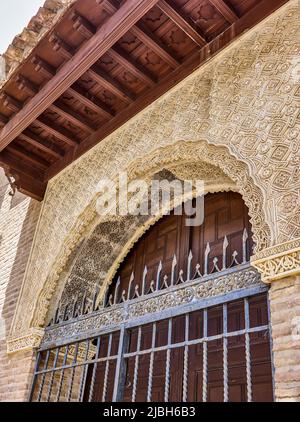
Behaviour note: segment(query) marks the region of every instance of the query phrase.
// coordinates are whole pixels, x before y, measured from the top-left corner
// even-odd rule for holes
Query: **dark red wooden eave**
[[[69,47],[52,32],[50,37],[67,61],[53,74],[50,66],[38,58],[34,59],[39,68],[51,78],[40,90],[20,75],[16,77],[21,87],[33,95],[24,105],[4,94],[3,98],[15,112],[14,116],[8,121],[0,115],[0,124],[3,128],[0,133],[0,165],[4,167],[7,173],[14,176],[19,190],[40,201],[43,197],[48,181],[75,160],[191,73],[245,31],[252,27],[289,0],[262,0],[246,14],[240,17],[222,0],[210,0],[210,2],[230,25],[227,29],[208,43],[206,37],[194,25],[190,17],[174,6],[171,0],[127,0],[118,7],[116,0],[94,0],[102,4],[111,17],[94,33],[91,25],[75,13],[75,18],[80,20],[81,30],[87,39],[74,55],[70,52]],[[158,8],[199,47],[188,59],[180,63],[177,58],[170,56],[168,49],[163,46],[154,34],[153,37],[140,21],[154,6]],[[114,44],[130,30],[150,48],[163,58],[173,70],[159,81],[129,55],[125,54]],[[101,73],[94,66],[95,62],[107,52],[122,65],[142,80],[149,89],[136,98],[132,96],[109,74]],[[127,107],[116,114],[99,101],[94,102],[76,85],[79,78],[86,72],[128,103]],[[66,92],[104,117],[107,121],[98,129],[94,129],[92,124],[84,119],[76,112],[68,110],[57,100]],[[86,132],[88,136],[80,142],[73,138],[64,128],[56,127],[41,114],[46,110],[53,110]],[[39,140],[30,129],[32,122],[67,144],[68,148],[65,154],[60,146],[53,146],[46,140]],[[13,142],[18,136],[33,147],[37,148],[57,161],[45,168],[44,159],[29,151],[28,157],[24,156],[24,151]],[[35,168],[30,167],[30,163],[34,164]]]

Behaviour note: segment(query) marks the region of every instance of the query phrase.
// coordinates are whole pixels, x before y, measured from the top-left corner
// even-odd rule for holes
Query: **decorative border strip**
[[[45,331],[43,329],[37,330],[39,329],[32,329],[30,333],[24,336],[16,338],[12,338],[8,340],[7,345],[7,353],[12,354],[10,353],[15,353],[21,351],[31,350],[39,347],[43,338],[44,334]]]
[[[261,277],[257,270],[246,264],[246,266],[238,266],[217,276],[213,274],[209,276],[204,280],[200,278],[196,280],[168,288],[131,301],[100,310],[88,315],[83,316],[77,319],[46,328],[44,337],[42,343],[42,349],[47,348],[68,342],[76,341],[82,337],[88,338],[96,330],[105,332],[119,329],[121,324],[127,323],[134,324],[134,321],[140,321],[144,318],[156,319],[157,315],[161,316],[162,311],[170,310],[216,297],[222,297],[235,291],[240,291],[255,286],[261,285]]]
[[[261,273],[262,281],[268,283],[290,276],[300,274],[300,239],[298,239],[271,247],[266,249],[260,253],[256,254],[251,260],[251,264]]]

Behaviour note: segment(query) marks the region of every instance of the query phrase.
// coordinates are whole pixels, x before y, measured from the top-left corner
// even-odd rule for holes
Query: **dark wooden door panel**
[[[177,260],[177,277],[179,268],[186,270],[189,249],[193,254],[193,265],[199,262],[203,270],[204,252],[208,241],[212,251],[211,256],[218,256],[221,263],[222,261],[224,235],[228,237],[227,262],[231,262],[234,250],[242,257],[242,237],[245,227],[249,233],[248,250],[248,260],[252,249],[251,230],[247,208],[239,194],[231,192],[208,194],[205,198],[205,214],[204,223],[198,227],[186,227],[185,222],[186,215],[179,216],[173,214],[164,217],[152,227],[137,243],[121,266],[110,289],[110,293],[114,294],[115,282],[120,279],[119,297],[123,289],[127,291],[131,273],[134,272],[134,284],[139,284],[141,290],[144,268],[147,267],[146,291],[149,287],[151,280],[156,280],[156,273],[160,260],[163,265],[163,274],[170,276],[172,261],[175,253]],[[149,388],[149,380],[152,376],[151,401],[164,401],[167,358],[167,350],[154,352],[153,371],[150,375],[150,351],[138,358],[138,375],[134,393],[134,369],[137,361],[135,357],[131,357],[126,360],[127,366],[123,401],[131,401],[134,394],[136,401],[146,401]],[[250,346],[253,399],[257,401],[264,400],[272,400],[272,381],[269,338],[266,332],[258,332],[250,335]],[[235,335],[228,338],[228,381],[229,401],[247,401],[247,385],[245,335]],[[224,401],[223,375],[223,338],[207,342],[207,401]],[[188,383],[187,400],[192,401],[202,401],[203,391],[203,344],[189,346],[188,363]],[[184,347],[180,346],[170,351],[169,401],[180,402],[183,395]],[[267,296],[263,294],[249,299],[250,328],[268,324]],[[152,342],[153,324],[129,330],[129,353],[137,352],[139,331],[140,329],[140,351],[151,350]],[[227,305],[227,330],[232,333],[245,328],[244,300],[237,300]],[[223,305],[207,309],[208,336],[223,335]],[[203,310],[189,314],[189,340],[203,338]],[[171,343],[176,344],[185,341],[185,333],[186,315],[172,318],[172,327]],[[156,325],[155,347],[167,346],[168,340],[169,320],[158,321]],[[98,365],[94,399],[99,400],[102,394],[105,365]],[[112,396],[114,378],[110,374],[107,390],[107,397]],[[104,341],[104,355],[107,347]],[[209,264],[212,270],[212,260]]]

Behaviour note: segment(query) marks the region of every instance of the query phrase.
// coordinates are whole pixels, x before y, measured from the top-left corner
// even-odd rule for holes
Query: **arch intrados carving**
[[[128,174],[128,181],[140,178],[146,178],[156,173],[166,167],[190,163],[201,162],[209,163],[219,168],[236,183],[238,191],[242,196],[249,210],[249,214],[253,232],[253,238],[256,245],[256,252],[270,246],[272,239],[271,230],[266,221],[264,209],[264,199],[262,191],[255,184],[249,173],[248,165],[231,154],[227,147],[210,144],[204,140],[199,141],[181,141],[159,148],[145,156],[132,161],[125,170]],[[102,222],[96,212],[96,204],[97,194],[82,213],[66,239],[57,260],[50,273],[38,298],[31,324],[32,327],[40,327],[44,324],[50,300],[69,256],[75,246],[83,237],[92,232],[93,227]],[[127,255],[125,246],[123,256]]]

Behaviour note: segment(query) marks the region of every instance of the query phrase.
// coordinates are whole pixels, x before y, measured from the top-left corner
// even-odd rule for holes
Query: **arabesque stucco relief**
[[[167,94],[153,104],[90,151],[50,182],[46,196],[12,331],[12,338],[18,338],[19,333],[43,325],[49,302],[69,256],[80,240],[87,235],[96,216],[95,206],[95,189],[99,180],[104,177],[115,178],[120,170],[133,168],[132,175],[145,173],[149,170],[147,161],[151,156],[159,168],[161,159],[167,158],[160,152],[165,149],[170,154],[177,148],[177,161],[194,162],[196,157],[221,168],[235,183],[249,208],[258,252],[270,247],[300,238],[300,29],[300,8],[297,0],[291,0],[282,8],[234,43]],[[135,165],[140,161],[140,169]]]

